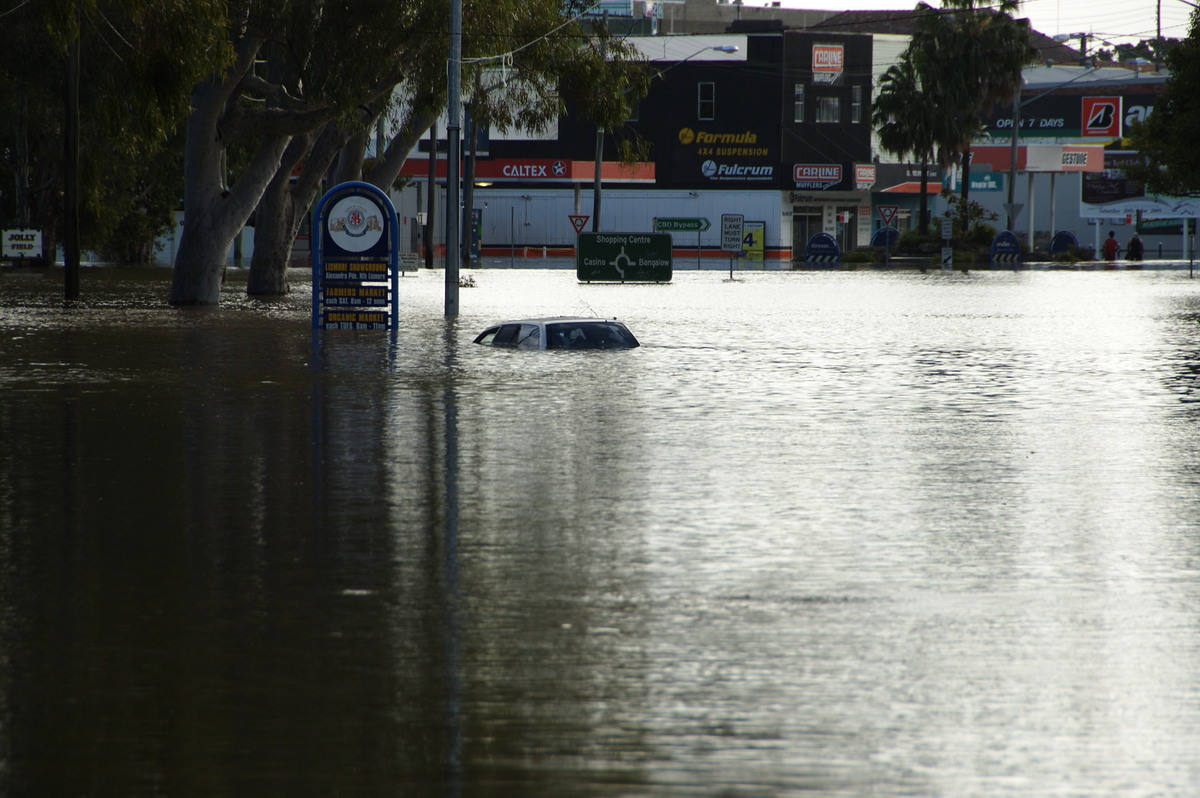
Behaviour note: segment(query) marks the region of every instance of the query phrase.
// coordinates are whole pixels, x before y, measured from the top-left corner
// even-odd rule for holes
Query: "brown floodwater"
[[[80,302],[63,304],[61,272],[0,271],[0,794],[15,796],[892,796],[937,795],[1190,796],[1200,787],[1200,284],[1185,272],[759,272],[677,271],[670,285],[579,285],[569,269],[476,269],[456,320],[444,319],[440,271],[403,277],[399,332],[312,332],[303,270],[290,297],[270,304],[246,299],[235,277],[218,309],[169,308],[167,270],[85,269]],[[512,352],[472,345],[482,327],[506,318],[592,313],[622,318],[644,345],[625,352]]]

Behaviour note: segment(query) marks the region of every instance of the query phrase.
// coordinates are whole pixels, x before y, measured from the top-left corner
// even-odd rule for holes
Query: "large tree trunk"
[[[285,153],[282,166],[261,200],[256,215],[254,247],[247,288],[247,294],[259,296],[286,295],[291,290],[287,278],[287,270],[296,238],[304,219],[309,213],[330,164],[345,142],[347,133],[334,123],[328,123],[318,136],[310,134],[295,139]],[[304,165],[296,177],[292,179],[293,168],[302,161]]]
[[[290,292],[287,272],[297,228],[295,221],[297,215],[291,192],[287,189],[288,177],[286,170],[281,170],[264,195],[258,206],[254,231],[254,244],[246,291],[250,296],[281,296]],[[283,183],[282,189],[275,183]]]
[[[290,137],[285,135],[264,136],[250,164],[232,189],[225,188],[223,155],[226,144],[219,128],[228,101],[241,78],[252,66],[260,44],[247,39],[240,42],[235,63],[223,76],[199,84],[192,95],[192,110],[187,119],[184,170],[184,226],[175,261],[169,302],[174,305],[218,305],[225,266],[234,239],[241,231],[274,173]]]
[[[438,117],[438,110],[417,110],[412,113],[391,140],[382,158],[377,158],[371,172],[366,176],[367,181],[384,191],[388,191],[398,178],[399,172],[412,150],[436,121]]]
[[[172,305],[207,305],[219,303],[220,289],[228,256],[235,238],[242,230],[266,187],[278,169],[280,158],[289,140],[288,136],[273,136],[264,138],[249,167],[240,177],[233,190],[222,190],[219,178],[220,144],[214,139],[194,143],[189,123],[188,159],[218,162],[216,169],[194,165],[185,167],[185,221],[174,265],[173,280],[169,300]],[[207,181],[202,178],[205,172],[213,173]]]
[[[247,294],[258,296],[279,296],[290,292],[287,270],[296,236],[321,187],[321,181],[336,156],[337,164],[333,177],[333,183],[363,179],[362,168],[368,138],[366,133],[352,136],[342,128],[330,122],[311,146],[312,136],[296,137],[283,155],[281,167],[260,201],[256,214],[254,246],[247,287]],[[414,146],[437,118],[434,113],[418,113],[411,117],[389,144],[385,158],[376,158],[375,167],[366,179],[386,192],[395,181],[401,167]],[[303,167],[295,179],[290,178],[295,166],[303,161]]]
[[[284,153],[280,167],[259,202],[255,215],[254,244],[247,285],[247,294],[254,296],[286,295],[291,290],[286,275],[297,227],[296,222],[297,213],[291,188],[293,171],[311,148],[313,136],[308,134],[293,139]]]

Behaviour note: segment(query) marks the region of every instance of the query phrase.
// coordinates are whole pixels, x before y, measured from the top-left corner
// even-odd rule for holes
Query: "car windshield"
[[[635,337],[622,325],[618,323],[598,321],[580,321],[578,322],[562,322],[547,324],[547,349],[602,349],[631,348],[639,345]]]

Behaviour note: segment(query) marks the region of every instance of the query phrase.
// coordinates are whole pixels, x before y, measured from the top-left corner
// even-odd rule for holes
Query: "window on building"
[[[715,119],[715,84],[711,82],[700,82],[698,85],[698,103],[697,116],[699,120],[711,121]]]
[[[815,112],[815,122],[820,123],[838,123],[841,121],[840,114],[840,98],[836,96],[825,95],[816,97]]]
[[[794,122],[805,122],[804,104],[805,106],[805,86],[802,84],[796,84],[794,88],[794,93],[793,116]]]
[[[856,85],[851,87],[851,123],[857,124],[862,122],[863,103],[862,102],[862,86]]]

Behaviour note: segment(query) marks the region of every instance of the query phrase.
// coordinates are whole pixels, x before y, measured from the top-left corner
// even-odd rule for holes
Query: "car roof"
[[[560,323],[623,323],[616,319],[610,318],[586,317],[559,316],[557,317],[549,317],[507,320],[492,326],[497,326],[505,324],[537,324]]]

